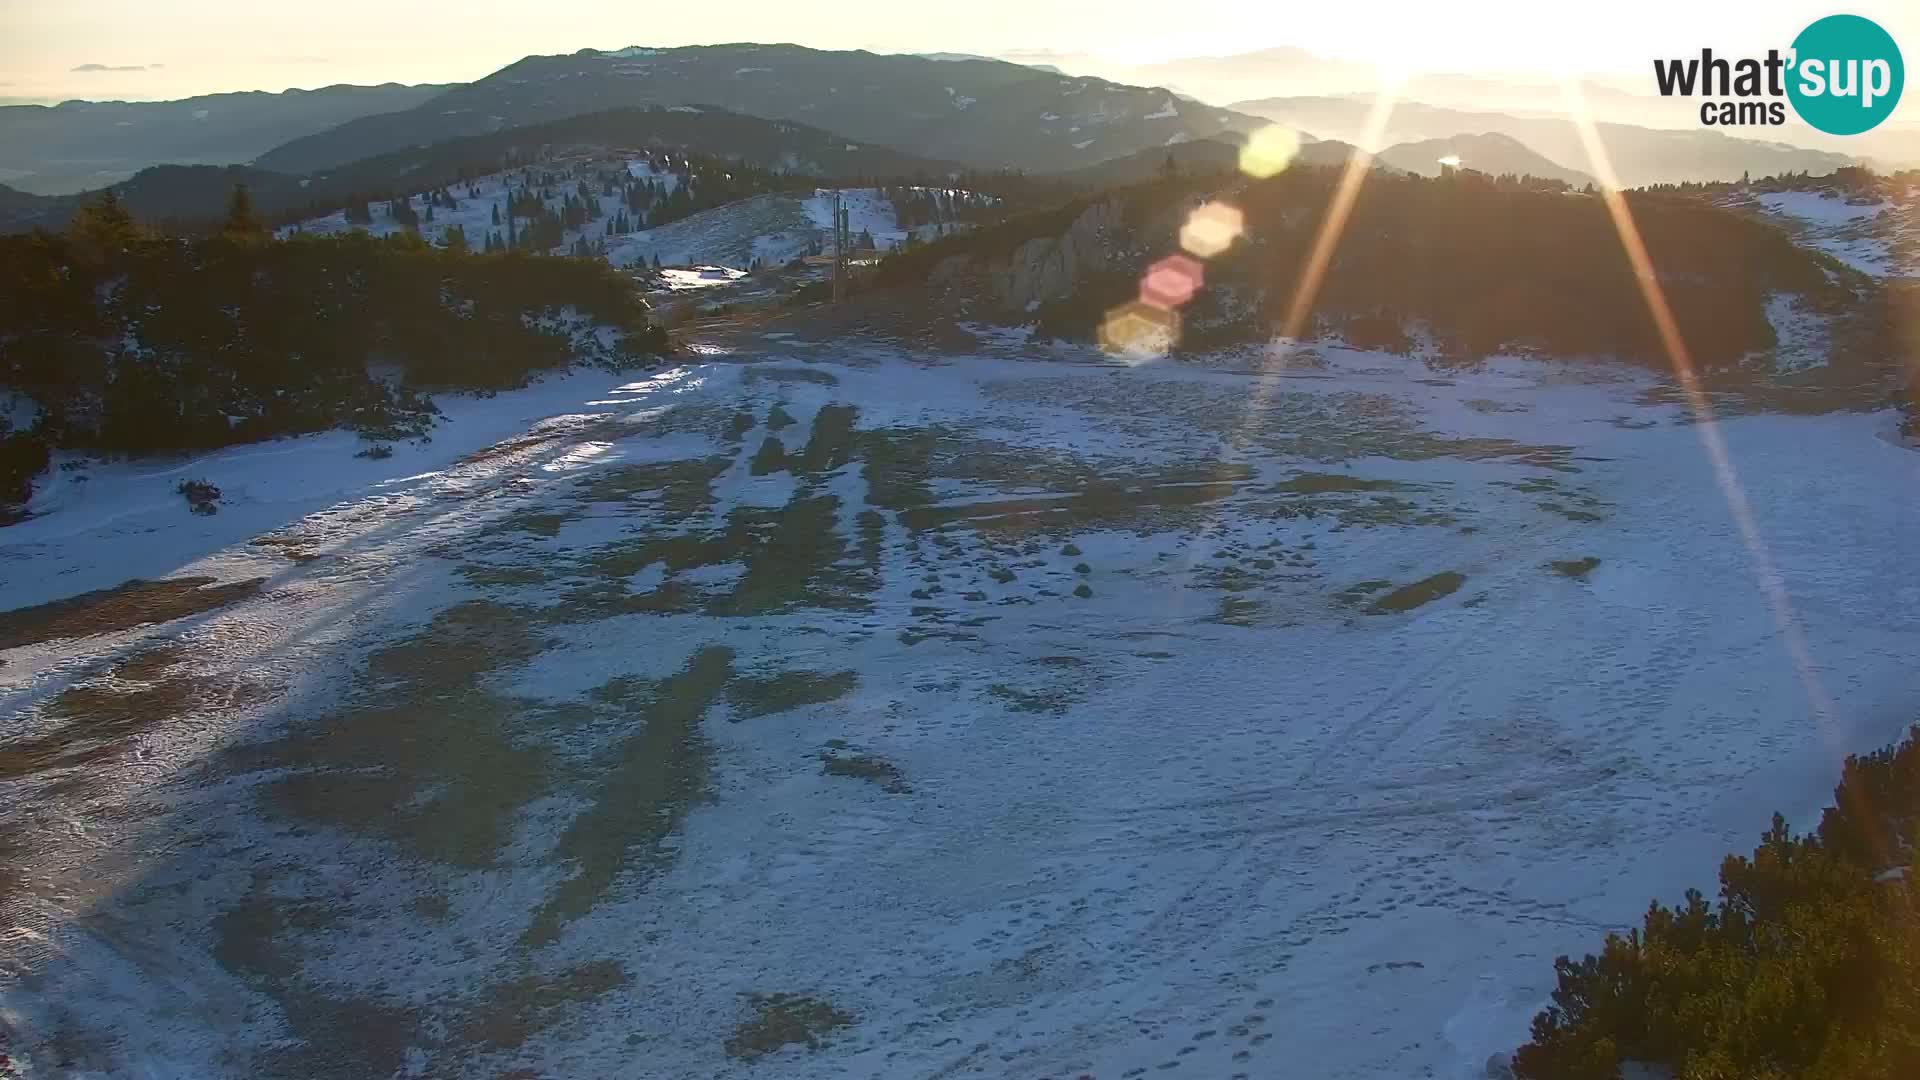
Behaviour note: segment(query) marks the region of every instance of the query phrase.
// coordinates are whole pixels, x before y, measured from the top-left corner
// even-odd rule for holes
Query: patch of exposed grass
[[[853,750],[840,740],[832,740],[822,754],[823,774],[863,779],[880,785],[883,791],[892,794],[910,794],[912,789],[896,765],[876,755]]]
[[[552,538],[557,536],[561,528],[565,523],[578,517],[577,513],[568,513],[521,510],[510,514],[487,530],[491,533],[516,532]]]
[[[539,564],[528,563],[497,565],[470,563],[459,566],[458,572],[471,584],[478,587],[501,587],[542,585],[552,580],[552,574]]]
[[[787,456],[782,442],[776,437],[768,435],[750,460],[750,475],[759,476],[784,471],[788,468]]]
[[[148,624],[162,623],[220,608],[256,594],[266,579],[257,578],[217,585],[211,576],[193,576],[152,581],[134,579],[119,585],[40,605],[0,612],[0,650],[60,639],[106,634]]]
[[[788,384],[805,383],[826,386],[837,386],[840,380],[830,372],[815,369],[783,366],[751,365],[743,373],[743,382],[750,384],[763,381]]]
[[[1221,598],[1211,621],[1227,625],[1240,626],[1251,626],[1260,621],[1267,612],[1268,606],[1264,601],[1252,598],[1229,595]]]
[[[839,525],[839,498],[828,495],[796,498],[778,509],[744,506],[732,509],[723,528],[692,534],[620,541],[597,548],[585,560],[591,576],[601,579],[573,593],[542,613],[550,622],[575,623],[629,614],[681,613],[702,610],[721,616],[755,615],[801,607],[864,611],[870,604],[866,597],[876,586],[885,522],[878,515],[857,517],[862,565],[849,565],[849,544]],[[739,564],[741,571],[727,584],[666,581],[647,594],[630,594],[625,580],[659,562],[671,574],[700,568]]]
[[[863,473],[868,489],[867,501],[872,505],[892,509],[924,505],[932,501],[931,486],[933,454],[939,440],[938,433],[922,429],[885,429],[858,433]]]
[[[201,709],[242,705],[261,700],[271,691],[265,684],[224,676],[208,676],[171,672],[186,656],[176,644],[150,648],[121,661],[103,678],[72,685],[50,700],[45,715],[59,724],[47,732],[0,741],[0,781],[46,772],[79,767],[117,758],[132,740]]]
[[[1311,472],[1301,472],[1288,480],[1273,485],[1272,491],[1283,493],[1308,495],[1332,493],[1393,490],[1403,489],[1406,485],[1395,481],[1379,479],[1370,479],[1339,474]]]
[[[716,615],[761,615],[798,606],[861,610],[867,605],[861,597],[874,584],[863,575],[837,571],[834,565],[847,556],[847,542],[838,529],[839,499],[833,495],[794,499],[775,512],[741,507],[730,516],[729,541],[744,553],[745,570],[729,595],[711,606]]]
[[[1544,501],[1539,504],[1541,509],[1554,513],[1573,521],[1584,523],[1596,523],[1604,520],[1601,515],[1585,510],[1569,507],[1559,503],[1550,501]]]
[[[653,502],[666,520],[672,521],[708,512],[713,504],[712,481],[732,466],[732,458],[718,455],[705,458],[630,464],[609,468],[580,481],[582,493],[589,502],[630,502],[638,500]]]
[[[820,1049],[826,1036],[833,1031],[851,1026],[858,1018],[821,1000],[800,994],[775,993],[746,995],[753,1013],[737,1026],[724,1045],[727,1055],[738,1058],[756,1058],[791,1045],[802,1045],[810,1049]]]
[[[727,685],[726,692],[731,718],[737,721],[786,711],[808,705],[833,701],[845,696],[857,688],[859,680],[856,672],[848,670],[830,674],[812,671],[787,671],[768,677],[759,677],[742,674],[734,676]]]
[[[547,787],[551,752],[515,741],[527,703],[481,689],[484,677],[524,663],[546,646],[545,640],[529,629],[525,610],[487,601],[471,601],[443,610],[414,636],[371,653],[362,683],[343,709],[276,740],[228,750],[228,764],[237,769],[275,769],[283,775],[258,789],[268,804],[284,815],[395,841],[423,857],[467,867],[489,866],[509,837],[517,812]]]
[[[854,446],[854,430],[858,415],[857,407],[831,403],[819,409],[814,416],[807,443],[791,466],[796,473],[814,475],[830,472],[850,462]]]
[[[1174,524],[1191,517],[1200,507],[1232,497],[1250,473],[1244,466],[1220,466],[1200,476],[1179,468],[1134,479],[1105,479],[1089,482],[1071,494],[973,502],[955,505],[914,507],[901,511],[901,522],[911,530],[928,530],[961,521],[983,531],[1010,532],[1082,531],[1131,525]]]
[[[213,919],[214,959],[224,968],[267,992],[278,1001],[297,1043],[272,1050],[253,1063],[252,1075],[268,1080],[352,1080],[372,1076],[389,1076],[402,1071],[410,1049],[419,1044],[424,1015],[418,1008],[390,1005],[371,998],[343,996],[334,988],[318,989],[298,978],[302,958],[301,934],[335,928],[341,915],[333,905],[281,899],[271,894],[265,874],[257,874],[248,895]]]
[[[622,964],[614,960],[599,960],[580,965],[550,976],[532,975],[490,986],[484,1000],[470,1011],[456,1027],[466,1042],[497,1049],[513,1049],[522,1046],[530,1037],[552,1024],[568,1005],[597,997],[631,982]]]
[[[556,844],[556,857],[575,866],[573,875],[556,886],[534,915],[521,941],[532,947],[553,941],[566,923],[591,910],[631,864],[651,869],[665,860],[664,840],[678,827],[695,800],[706,790],[712,751],[700,728],[708,709],[734,675],[732,650],[718,645],[700,648],[678,674],[659,682],[636,733],[619,748],[611,771],[601,783],[590,807],[573,820]]]
[[[1452,571],[1446,571],[1399,588],[1378,599],[1370,606],[1369,611],[1376,614],[1399,613],[1409,611],[1452,594],[1466,581],[1465,575]]]
[[[1345,587],[1334,594],[1336,601],[1346,605],[1354,605],[1363,601],[1369,594],[1392,587],[1392,581],[1384,579],[1369,579]]]
[[[1582,580],[1602,562],[1598,557],[1588,556],[1577,560],[1568,560],[1554,561],[1549,564],[1550,568],[1563,576]]]
[[[437,613],[425,629],[407,640],[375,650],[369,657],[368,672],[376,678],[393,680],[425,690],[451,691],[473,687],[482,676],[500,668],[523,663],[547,647],[546,639],[530,629],[531,612],[521,607],[482,599],[459,603]]]
[[[1016,687],[1001,683],[995,683],[987,687],[988,694],[1004,702],[1011,711],[1031,713],[1064,714],[1070,706],[1079,702],[1083,696],[1076,688],[1050,687],[1033,690]]]

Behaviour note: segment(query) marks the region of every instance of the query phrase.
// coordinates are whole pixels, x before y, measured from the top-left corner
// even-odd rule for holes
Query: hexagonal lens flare
[[[1244,216],[1238,208],[1219,202],[1209,202],[1195,209],[1180,231],[1180,244],[1185,251],[1200,258],[1210,258],[1225,252],[1244,231]]]
[[[1253,131],[1239,154],[1239,167],[1244,173],[1257,179],[1264,179],[1277,174],[1288,167],[1300,149],[1301,141],[1297,130],[1279,125],[1273,125]]]
[[[1148,268],[1140,283],[1140,299],[1142,303],[1164,309],[1174,309],[1187,303],[1202,286],[1204,279],[1203,265],[1191,257],[1176,254],[1162,259]]]
[[[1179,318],[1176,312],[1136,301],[1110,309],[1101,325],[1099,337],[1102,347],[1130,363],[1138,363],[1166,355],[1177,341],[1179,334]]]

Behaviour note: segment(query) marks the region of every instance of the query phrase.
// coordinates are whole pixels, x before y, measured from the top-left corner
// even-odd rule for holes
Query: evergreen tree
[[[500,209],[497,203],[492,207],[491,214],[491,224],[497,227],[500,223]]]
[[[89,248],[101,253],[110,254],[124,252],[138,239],[139,230],[113,188],[107,187],[97,202],[82,207],[75,215],[69,227],[71,234]]]
[[[236,184],[229,198],[226,216],[222,229],[222,234],[233,239],[258,238],[264,236],[266,230],[254,213],[249,192],[245,183]]]
[[[444,240],[445,247],[450,252],[457,254],[464,254],[468,253],[469,248],[463,225],[456,224],[448,227]]]

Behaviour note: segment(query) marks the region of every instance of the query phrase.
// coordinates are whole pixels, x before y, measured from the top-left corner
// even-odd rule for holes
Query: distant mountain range
[[[362,116],[410,108],[446,90],[446,86],[385,84],[376,86],[334,86],[308,91],[225,93],[164,102],[68,101],[55,106],[21,105],[0,107],[0,181],[25,192],[53,195],[100,187],[125,179],[140,169],[157,163],[224,164],[249,161],[293,137],[314,133]]]
[[[1744,171],[1756,177],[1794,171],[1824,174],[1855,162],[1847,155],[1729,136],[1710,129],[1656,129],[1624,124],[1598,123],[1597,130],[1621,184],[1632,187],[1665,182],[1738,180]],[[1495,133],[1516,141],[1552,162],[1587,166],[1587,153],[1573,124],[1564,118],[1522,117],[1496,112],[1472,112],[1404,101],[1396,105],[1375,149],[1397,143],[1451,138],[1464,132]],[[1232,109],[1298,127],[1323,137],[1360,142],[1371,100],[1345,97],[1283,97],[1237,102]]]
[[[1562,181],[1574,187],[1581,187],[1593,180],[1589,174],[1564,167],[1534,151],[1517,140],[1502,134],[1491,132],[1477,135],[1463,134],[1443,138],[1396,144],[1380,152],[1378,160],[1391,167],[1424,176],[1438,176],[1446,164],[1499,176],[1503,174],[1528,175]]]
[[[465,177],[497,171],[511,161],[534,160],[541,152],[581,148],[670,150],[738,161],[769,169],[833,178],[946,178],[960,170],[957,164],[917,157],[882,146],[850,142],[845,137],[792,121],[765,120],[704,106],[659,106],[605,111],[377,155],[300,177],[255,166],[155,165],[112,187],[136,218],[151,221],[217,221],[235,185],[245,183],[257,212],[270,217],[342,204],[349,198],[379,198],[451,185]],[[59,197],[41,197],[0,188],[0,231],[62,224],[81,203],[98,196],[94,191]]]
[[[480,80],[450,89],[409,109],[365,117],[287,143],[256,159],[261,168],[304,174],[378,153],[620,106],[708,104],[749,115],[799,121],[858,140],[881,143],[911,154],[985,168],[1063,171],[1153,147],[1258,125],[1258,120],[1179,99],[1169,91],[1070,77],[1001,61],[814,50],[792,45],[737,44],[666,49],[634,48],[526,58]]]
[[[1021,64],[954,53],[903,55],[822,51],[791,45],[735,44],[667,49],[634,48],[526,58],[475,82],[450,86],[340,86],[305,92],[220,94],[171,102],[0,106],[0,222],[15,228],[64,219],[71,200],[32,200],[117,183],[136,214],[196,217],[240,180],[251,184],[264,210],[294,209],[349,192],[398,190],[452,166],[493,169],[512,147],[525,151],[542,141],[648,139],[772,167],[830,176],[906,177],[987,168],[1050,174],[1074,186],[1143,178],[1164,167],[1168,153],[1184,168],[1231,167],[1237,138],[1272,121],[1320,138],[1302,160],[1343,161],[1349,144],[1358,144],[1371,99],[1368,95],[1260,97],[1225,107],[1203,104],[1175,91],[1195,80],[1221,87],[1358,80],[1362,67],[1287,48],[1127,68],[1173,87],[1126,85],[1034,66],[1049,58],[1068,68],[1086,58],[1023,56]],[[1564,118],[1447,107],[1403,99],[1371,147],[1389,167],[1431,174],[1445,157],[1490,173],[1528,173],[1584,184],[1590,167],[1576,133]],[[1603,122],[1598,126],[1619,177],[1626,185],[1833,170],[1856,160],[1846,154],[1733,137],[1708,129],[1667,129]],[[1465,76],[1423,76],[1413,84],[1443,96],[1484,95],[1506,85]],[[1625,95],[1595,84],[1589,96]],[[133,175],[159,161],[169,167]]]

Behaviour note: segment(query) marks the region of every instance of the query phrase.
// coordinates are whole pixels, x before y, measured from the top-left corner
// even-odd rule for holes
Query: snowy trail
[[[580,376],[456,408],[433,444],[367,463],[332,436],[237,450],[192,463],[231,496],[211,519],[154,494],[157,469],[98,469],[0,537],[8,609],[169,573],[259,586],[161,624],[118,626],[105,599],[87,610],[107,632],[0,648],[0,879],[16,881],[0,941],[0,1032],[29,1075],[421,1075],[529,1070],[551,1076],[1137,1076],[1471,1077],[1520,1038],[1551,985],[1551,962],[1711,875],[1777,809],[1804,823],[1826,799],[1844,753],[1881,745],[1913,719],[1920,586],[1900,570],[1920,537],[1920,457],[1879,438],[1887,416],[1743,417],[1721,426],[1836,713],[1818,725],[1685,413],[1638,403],[1639,384],[1597,371],[1502,362],[1436,381],[1395,359],[1330,349],[1331,371],[1301,379],[992,360],[700,365],[621,385]],[[778,994],[818,1003],[818,1049],[757,1043]],[[33,638],[15,611],[0,630]]]

